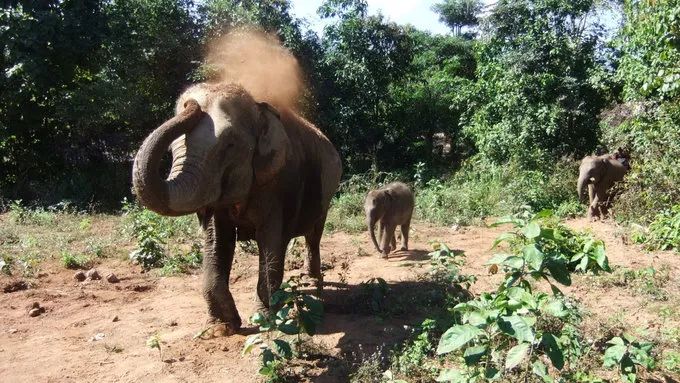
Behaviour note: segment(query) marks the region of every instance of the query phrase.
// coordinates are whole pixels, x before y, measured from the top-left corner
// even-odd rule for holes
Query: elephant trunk
[[[165,152],[173,141],[180,136],[187,133],[198,124],[203,115],[200,107],[196,101],[192,99],[185,103],[185,109],[179,114],[164,123],[150,134],[143,142],[134,160],[132,179],[135,193],[141,204],[153,211],[166,216],[178,216],[194,212],[201,206],[190,206],[199,190],[200,174],[193,174],[186,172],[176,174],[175,170],[183,165],[185,158],[173,152],[173,171],[168,180],[162,179],[159,173],[160,163]]]
[[[585,189],[591,182],[591,176],[588,170],[581,169],[577,183],[577,191],[580,201],[583,202],[585,201],[585,195],[586,197]]]
[[[370,234],[371,239],[375,247],[378,252],[382,252],[381,251],[380,247],[376,239],[375,232],[375,227],[377,219],[376,219],[372,216],[371,215],[368,219],[368,227]]]

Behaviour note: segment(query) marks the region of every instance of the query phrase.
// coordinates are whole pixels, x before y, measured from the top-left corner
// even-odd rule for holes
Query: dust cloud
[[[276,36],[252,28],[235,30],[209,44],[206,59],[207,63],[212,70],[216,71],[217,79],[221,82],[231,82],[241,84],[258,101],[265,101],[277,107],[283,107],[298,110],[299,100],[304,90],[304,83],[300,67],[296,59],[291,52],[282,45]]]

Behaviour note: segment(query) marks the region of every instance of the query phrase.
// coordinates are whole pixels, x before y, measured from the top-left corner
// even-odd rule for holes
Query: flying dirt
[[[265,101],[277,107],[298,110],[298,101],[304,90],[304,83],[301,69],[297,60],[289,50],[283,46],[276,36],[252,28],[233,31],[209,44],[206,59],[209,68],[216,73],[216,81],[239,83],[259,101]]]

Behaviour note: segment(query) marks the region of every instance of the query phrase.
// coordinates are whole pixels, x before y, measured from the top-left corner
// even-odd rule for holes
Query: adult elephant
[[[203,261],[203,292],[211,322],[226,324],[230,333],[241,327],[241,320],[228,286],[236,240],[256,240],[259,250],[259,268],[257,294],[263,306],[268,307],[271,294],[280,287],[283,278],[285,250],[291,238],[304,235],[307,245],[306,272],[321,284],[320,255],[319,245],[331,199],[337,189],[342,171],[339,155],[329,140],[313,125],[288,109],[278,110],[266,103],[257,101],[240,85],[200,83],[186,90],[179,98],[176,105],[176,115],[152,132],[144,141],[135,158],[133,168],[133,187],[139,201],[149,209],[166,216],[177,216],[196,213],[205,234],[205,255]],[[159,173],[160,161],[169,146],[172,153],[172,166],[166,180]]]
[[[577,191],[579,198],[583,201],[585,194],[585,187],[588,187],[589,204],[587,216],[591,219],[601,217],[606,215],[611,201],[612,194],[610,190],[615,183],[622,180],[630,168],[630,156],[620,147],[616,153],[597,156],[588,156],[583,159],[580,165],[577,186]]]

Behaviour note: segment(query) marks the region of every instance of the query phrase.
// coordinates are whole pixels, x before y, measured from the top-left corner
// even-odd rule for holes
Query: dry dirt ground
[[[205,325],[206,307],[201,294],[201,274],[166,277],[140,271],[119,256],[101,259],[97,267],[102,276],[112,271],[122,280],[115,285],[103,280],[81,283],[73,279],[74,271],[66,269],[55,259],[45,261],[37,277],[25,280],[29,288],[14,292],[0,293],[0,382],[257,382],[258,359],[253,355],[241,355],[241,349],[247,336],[256,330],[247,323],[238,335],[202,340],[193,338]],[[344,382],[347,371],[331,359],[368,353],[383,344],[393,344],[408,335],[403,325],[417,325],[425,316],[404,314],[384,317],[348,310],[343,294],[355,294],[361,282],[378,277],[384,278],[392,288],[418,289],[421,280],[417,276],[427,271],[430,240],[440,241],[465,252],[467,261],[462,273],[477,275],[478,281],[471,289],[475,293],[492,289],[499,276],[490,276],[484,263],[492,254],[491,245],[503,228],[445,228],[420,222],[413,225],[411,251],[398,253],[384,261],[373,251],[366,233],[352,235],[337,233],[324,236],[321,247],[325,270],[327,310],[320,333],[313,340],[332,357],[309,364],[301,374],[307,382]],[[679,312],[662,317],[659,313],[669,302],[656,302],[629,289],[604,287],[593,282],[593,277],[577,276],[567,292],[583,304],[589,322],[597,326],[623,325],[632,328],[656,329],[678,327]],[[667,285],[672,298],[677,300],[680,275],[680,255],[670,252],[647,253],[637,246],[624,244],[620,229],[610,222],[592,224],[583,219],[568,221],[570,227],[590,230],[606,242],[610,265],[617,267],[639,268],[651,266],[668,270],[670,281]],[[256,257],[242,254],[237,257],[230,287],[245,323],[253,311],[257,261]],[[147,346],[146,340],[157,333],[161,341],[162,355]],[[34,301],[47,310],[36,318],[26,314]],[[18,281],[18,277],[1,276],[0,287],[6,287]],[[0,217],[0,224],[8,225],[7,220]]]

